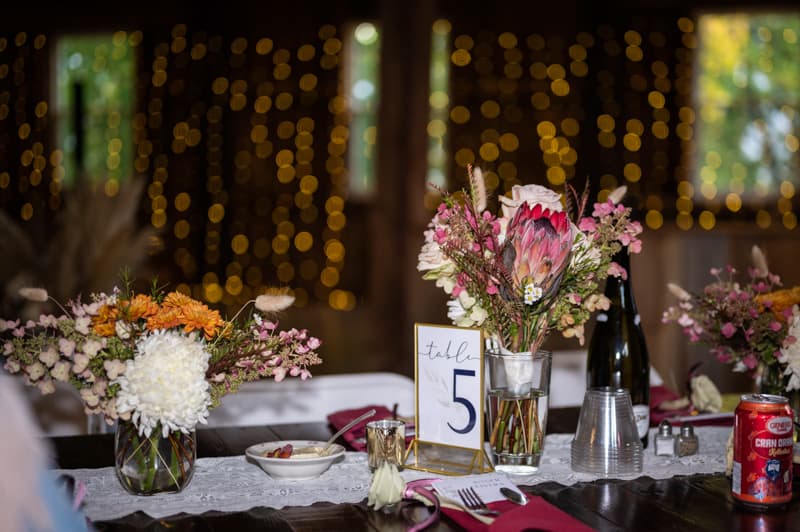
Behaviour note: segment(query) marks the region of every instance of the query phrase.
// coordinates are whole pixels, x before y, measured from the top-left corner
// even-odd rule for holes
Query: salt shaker
[[[692,423],[685,423],[681,426],[680,433],[677,438],[676,444],[677,456],[686,456],[696,454],[699,448],[699,443],[698,438],[694,433]]]
[[[656,456],[674,456],[676,451],[676,441],[675,437],[672,433],[672,426],[668,420],[662,420],[659,425],[658,432],[655,436],[655,443],[654,447]]]

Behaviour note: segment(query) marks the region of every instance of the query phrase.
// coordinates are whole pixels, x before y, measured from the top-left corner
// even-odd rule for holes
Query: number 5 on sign
[[[483,384],[482,380],[483,344],[481,329],[416,324],[416,359],[417,413],[416,430],[418,439],[428,443],[480,450],[483,442]]]

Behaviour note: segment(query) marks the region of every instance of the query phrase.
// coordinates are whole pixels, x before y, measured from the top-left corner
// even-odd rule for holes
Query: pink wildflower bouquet
[[[692,293],[671,282],[667,287],[679,301],[665,311],[661,320],[665,323],[677,323],[692,343],[709,345],[711,353],[722,363],[732,364],[734,372],[746,372],[755,378],[768,369],[778,369],[780,386],[772,392],[800,390],[800,313],[797,306],[800,301],[800,287],[780,289],[781,279],[769,271],[762,251],[755,245],[752,250],[753,267],[748,268],[748,281],[741,283],[736,280],[738,271],[728,264],[724,269],[712,268],[710,273],[716,280],[706,285],[701,293]]]
[[[607,201],[595,203],[591,215],[584,216],[588,191],[579,196],[569,186],[562,195],[539,185],[513,186],[510,197],[500,196],[501,212],[497,215],[487,209],[487,193],[480,169],[469,167],[470,189],[467,194],[445,195],[425,233],[425,242],[419,255],[418,268],[424,279],[432,280],[450,296],[448,317],[458,326],[483,328],[501,349],[512,352],[537,351],[552,330],[560,330],[565,337],[576,337],[583,344],[585,323],[596,309],[608,309],[609,302],[599,290],[600,283],[609,275],[624,276],[628,273],[611,259],[625,245],[633,254],[641,251],[641,224],[630,219],[630,209],[619,204],[625,188],[614,191]]]

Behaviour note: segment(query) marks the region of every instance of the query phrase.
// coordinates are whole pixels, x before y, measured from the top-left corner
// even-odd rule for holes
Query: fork
[[[496,511],[490,510],[474,489],[475,488],[465,488],[463,489],[458,489],[457,492],[465,507],[472,512],[480,515],[489,516],[498,516],[501,514]]]

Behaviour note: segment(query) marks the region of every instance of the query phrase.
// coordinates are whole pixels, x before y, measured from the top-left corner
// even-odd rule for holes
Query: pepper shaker
[[[699,442],[698,438],[694,433],[692,423],[684,423],[681,427],[679,436],[677,437],[676,446],[678,456],[686,456],[696,454],[699,448]]]
[[[672,427],[669,421],[665,419],[661,421],[658,428],[658,432],[655,436],[655,443],[654,448],[656,456],[674,456],[676,451],[676,439],[672,432]]]

